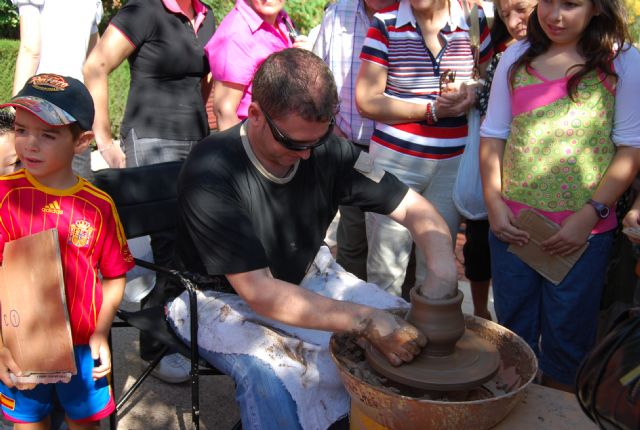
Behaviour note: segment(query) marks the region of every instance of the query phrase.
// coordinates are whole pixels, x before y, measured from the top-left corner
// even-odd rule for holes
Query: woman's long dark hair
[[[583,32],[577,46],[579,54],[585,58],[585,63],[574,66],[578,68],[577,72],[570,78],[567,84],[568,92],[571,99],[575,96],[578,84],[584,76],[593,70],[600,70],[608,77],[612,77],[617,80],[618,76],[613,67],[613,61],[631,40],[628,30],[626,8],[622,0],[591,0],[598,15],[593,16],[590,22]],[[513,86],[514,72],[523,65],[530,65],[534,59],[547,51],[552,43],[543,30],[539,23],[536,6],[529,18],[528,24],[527,39],[530,46],[520,58],[510,68],[510,79]]]

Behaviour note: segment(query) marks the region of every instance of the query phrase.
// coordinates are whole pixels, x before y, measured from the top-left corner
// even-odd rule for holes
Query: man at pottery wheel
[[[363,210],[386,214],[410,230],[417,245],[425,255],[429,274],[420,292],[431,299],[452,296],[458,284],[451,238],[446,223],[430,203],[391,175],[374,165],[368,155],[347,141],[333,134],[334,120],[340,104],[331,72],[320,58],[305,50],[293,48],[270,55],[258,69],[253,81],[253,96],[246,120],[229,130],[212,135],[195,146],[187,159],[178,184],[179,205],[178,258],[185,269],[195,272],[224,275],[237,295],[231,307],[241,315],[245,308],[257,315],[243,320],[254,324],[257,317],[278,326],[266,335],[292,333],[299,327],[327,332],[348,332],[362,336],[376,348],[395,366],[411,361],[425,345],[426,339],[416,328],[389,313],[376,308],[330,298],[299,286],[322,244],[325,232],[340,205],[358,206]],[[322,426],[317,422],[299,422],[300,400],[293,397],[273,372],[274,364],[267,365],[252,353],[218,353],[202,346],[211,333],[201,328],[199,343],[204,358],[235,379],[243,428],[295,429]],[[294,358],[307,353],[296,343],[283,354]],[[241,342],[255,349],[260,340],[246,337]],[[225,308],[215,317],[221,322],[229,318],[229,310]],[[173,305],[172,323],[177,327],[181,322]],[[328,409],[324,401],[316,404],[315,409]],[[212,313],[200,310],[203,320]],[[215,300],[222,296],[210,296],[202,299]],[[301,360],[307,373],[307,358]],[[328,374],[320,374],[321,383]]]

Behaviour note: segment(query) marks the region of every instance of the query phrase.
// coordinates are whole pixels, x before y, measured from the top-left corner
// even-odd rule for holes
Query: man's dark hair
[[[293,113],[308,121],[324,122],[328,121],[337,114],[339,103],[335,82],[331,71],[321,59],[309,51],[297,48],[289,48],[270,55],[259,67],[254,77],[252,99],[270,116],[277,119]]]
[[[14,113],[7,109],[0,109],[0,136],[1,136],[11,131],[13,131],[14,127],[14,123],[15,117]]]

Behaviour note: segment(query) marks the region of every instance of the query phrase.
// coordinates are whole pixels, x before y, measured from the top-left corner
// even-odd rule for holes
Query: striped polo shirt
[[[451,0],[449,21],[439,33],[446,44],[440,53],[432,54],[425,45],[422,34],[411,9],[410,0],[402,0],[396,4],[380,11],[375,15],[359,58],[381,65],[387,69],[386,96],[424,105],[438,96],[440,75],[447,70],[456,71],[456,82],[469,81],[473,70],[473,59],[469,37],[469,29],[462,6],[457,0]],[[467,120],[465,115],[457,117],[439,118],[436,124],[428,125],[426,120],[392,125],[377,122],[372,141],[401,153],[422,158],[443,159],[456,157],[463,153],[467,137]],[[479,8],[480,24],[480,64],[489,61],[492,55],[491,39],[484,12]]]
[[[103,298],[100,278],[97,271],[105,278],[114,278],[124,275],[134,264],[114,203],[108,195],[81,178],[72,188],[62,190],[45,187],[24,169],[9,175],[0,177],[0,263],[5,242],[53,228],[57,228],[59,240],[67,305],[74,345],[88,344],[90,336],[94,333]]]

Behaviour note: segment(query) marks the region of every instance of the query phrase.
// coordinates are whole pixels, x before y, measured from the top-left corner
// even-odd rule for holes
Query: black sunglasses
[[[263,110],[263,113],[275,140],[288,149],[294,151],[303,151],[316,148],[324,144],[331,134],[332,134],[335,122],[335,118],[332,116],[326,133],[316,141],[312,143],[292,139],[280,131],[276,125],[273,122],[269,115]]]

